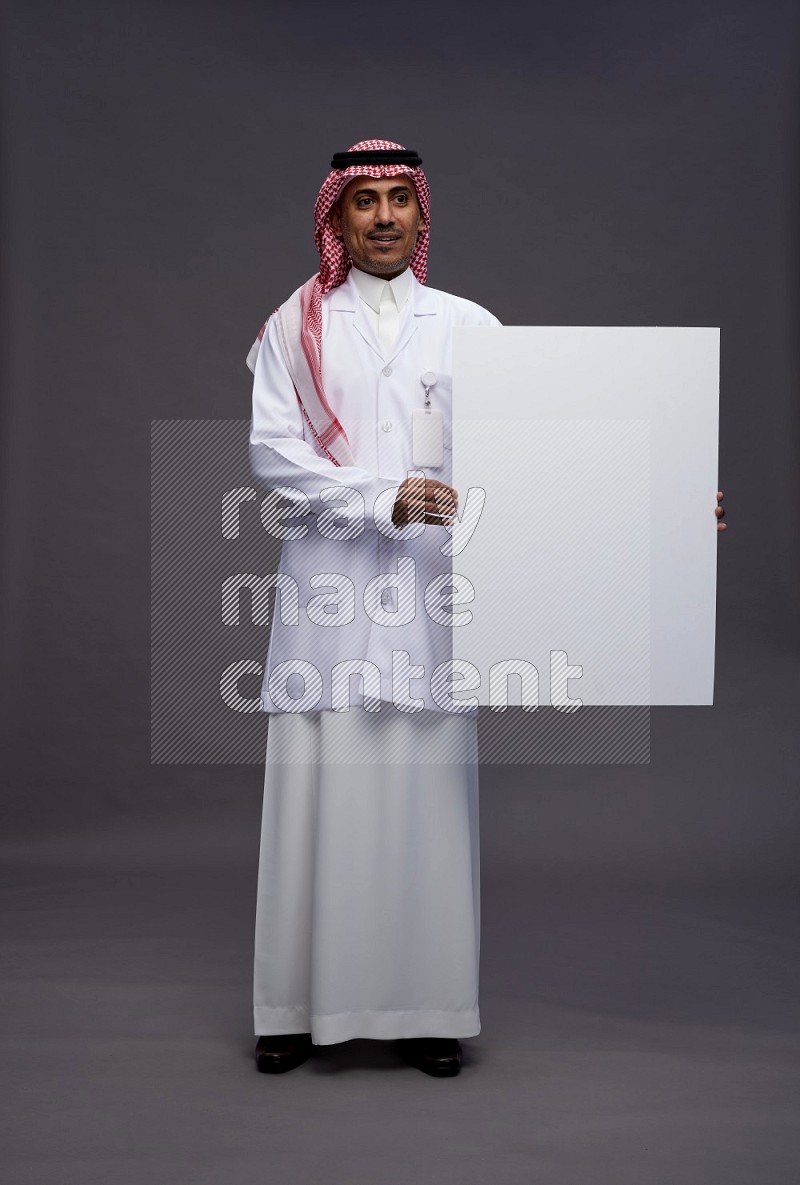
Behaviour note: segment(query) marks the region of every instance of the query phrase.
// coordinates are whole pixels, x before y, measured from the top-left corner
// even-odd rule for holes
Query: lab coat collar
[[[330,293],[329,311],[356,313],[359,302],[359,294],[351,271],[345,281]],[[411,272],[411,286],[409,292],[409,300],[413,317],[435,315],[437,311],[435,298],[432,292],[419,282]]]
[[[331,293],[329,309],[333,313],[350,313],[353,317],[354,328],[359,332],[365,342],[384,364],[390,364],[407,345],[417,330],[417,318],[436,314],[435,299],[413,276],[409,297],[409,308],[405,309],[398,338],[390,354],[384,354],[374,329],[370,323],[351,272],[345,281]]]
[[[393,295],[397,309],[402,312],[409,298],[413,274],[408,268],[393,280],[387,281],[378,276],[361,271],[353,266],[349,274],[352,278],[361,299],[366,302],[375,313],[379,314],[385,288],[387,284]]]

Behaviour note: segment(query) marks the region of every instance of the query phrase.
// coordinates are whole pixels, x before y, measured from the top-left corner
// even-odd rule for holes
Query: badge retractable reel
[[[437,468],[443,466],[443,416],[440,410],[432,408],[430,402],[430,390],[437,382],[437,375],[430,371],[426,371],[419,377],[425,392],[424,406],[412,410],[412,457],[414,466],[426,468]]]

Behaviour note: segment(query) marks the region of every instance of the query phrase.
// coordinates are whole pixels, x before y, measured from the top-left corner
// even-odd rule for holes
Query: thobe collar
[[[374,307],[365,300],[360,300],[360,283],[364,280],[375,280],[370,299],[377,298],[376,304],[379,309],[381,294],[387,281],[363,273],[352,267],[346,280],[331,292],[328,306],[331,313],[349,312],[354,315],[353,326],[383,364],[389,364],[404,349],[417,330],[417,318],[437,313],[435,297],[422,286],[409,269],[388,283],[395,285],[402,280],[406,287],[406,299],[400,311],[402,319],[399,334],[393,349],[386,355],[382,349],[378,339],[377,328],[370,320],[375,316]]]
[[[392,280],[388,281],[378,276],[367,273],[353,266],[351,270],[352,279],[361,299],[377,314],[387,285],[393,295],[398,311],[402,311],[409,298],[411,287],[412,273],[408,268]]]
[[[408,297],[414,317],[434,315],[438,312],[435,293],[420,283],[408,268],[397,280],[407,276]],[[355,281],[356,269],[351,267],[346,280],[330,292],[325,299],[329,302],[329,310],[339,312],[356,312],[360,294]]]

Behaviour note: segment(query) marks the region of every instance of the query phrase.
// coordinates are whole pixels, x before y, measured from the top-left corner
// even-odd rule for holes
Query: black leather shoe
[[[259,1037],[255,1052],[257,1068],[261,1073],[283,1073],[291,1070],[304,1063],[310,1057],[312,1046],[310,1034],[271,1035],[263,1035]]]
[[[405,1061],[433,1077],[449,1077],[457,1075],[460,1070],[462,1049],[457,1039],[441,1038],[400,1039],[399,1044]]]

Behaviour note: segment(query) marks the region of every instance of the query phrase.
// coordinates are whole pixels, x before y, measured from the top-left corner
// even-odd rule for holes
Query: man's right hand
[[[411,477],[404,480],[398,490],[392,513],[392,522],[397,528],[410,523],[422,522],[434,525],[449,525],[453,523],[458,502],[458,495],[455,489],[435,479],[419,477]]]

